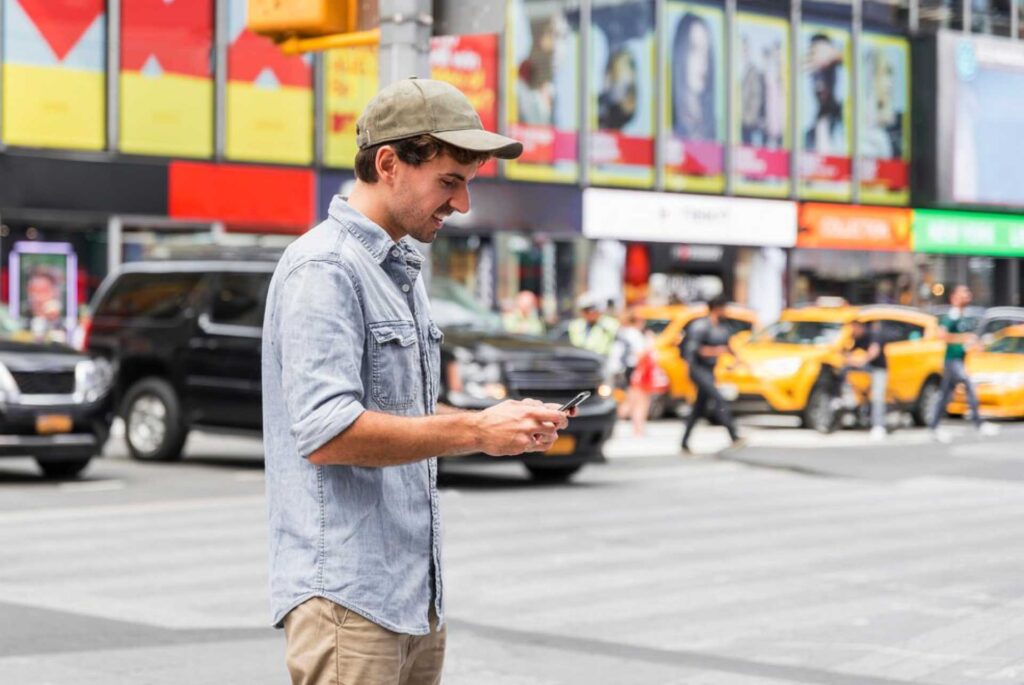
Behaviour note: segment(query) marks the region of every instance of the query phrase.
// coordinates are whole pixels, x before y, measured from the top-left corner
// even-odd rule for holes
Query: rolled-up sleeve
[[[364,412],[363,399],[362,367],[365,330],[362,311],[352,279],[342,265],[328,261],[308,261],[291,271],[282,284],[276,321],[279,344],[284,402],[289,418],[291,432],[301,455],[304,459],[345,430]]]

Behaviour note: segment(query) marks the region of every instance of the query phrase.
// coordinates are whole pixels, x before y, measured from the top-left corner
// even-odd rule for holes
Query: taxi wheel
[[[914,425],[920,427],[927,426],[936,409],[938,404],[941,400],[941,384],[938,378],[930,378],[922,388],[917,401],[911,414]]]
[[[832,404],[833,394],[825,383],[818,383],[812,390],[802,417],[802,425],[824,434],[832,433],[836,428],[838,420],[838,415]]]
[[[165,380],[155,377],[149,377],[136,382],[126,394],[122,414],[125,424],[125,439],[132,458],[147,461],[172,461],[180,458],[188,430],[182,423],[180,402],[172,386]]]

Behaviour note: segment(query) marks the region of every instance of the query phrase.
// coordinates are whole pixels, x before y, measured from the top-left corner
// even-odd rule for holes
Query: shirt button
[[[393,257],[398,258],[400,255],[398,249],[394,249],[391,253]]]
[[[407,284],[403,284],[401,287],[402,291],[406,293],[408,293],[410,289],[410,286]]]

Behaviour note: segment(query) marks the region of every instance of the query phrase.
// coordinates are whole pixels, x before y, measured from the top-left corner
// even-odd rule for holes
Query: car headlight
[[[760,362],[756,367],[758,375],[773,377],[783,377],[795,374],[799,371],[803,363],[803,359],[796,357],[783,357],[785,358],[771,359]]]
[[[76,383],[75,388],[75,394],[87,401],[92,402],[103,396],[111,387],[113,380],[113,370],[108,360],[97,358],[79,362],[75,368]]]
[[[20,392],[16,382],[5,365],[0,364],[0,402],[5,402],[10,399],[18,397]]]
[[[482,399],[503,400],[508,396],[507,388],[502,381],[502,372],[500,364],[495,362],[479,362],[471,358],[466,350],[462,354],[456,353],[454,363],[454,372],[455,376],[452,390],[462,392],[475,399]]]

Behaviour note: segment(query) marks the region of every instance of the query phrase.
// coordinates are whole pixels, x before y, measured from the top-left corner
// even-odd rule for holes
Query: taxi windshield
[[[755,336],[753,340],[757,342],[770,342],[803,345],[815,345],[831,343],[838,339],[843,325],[837,322],[805,321],[780,321],[769,326]]]
[[[1014,336],[1005,336],[994,341],[987,346],[987,351],[995,353],[1012,354],[1024,354],[1024,337]]]

